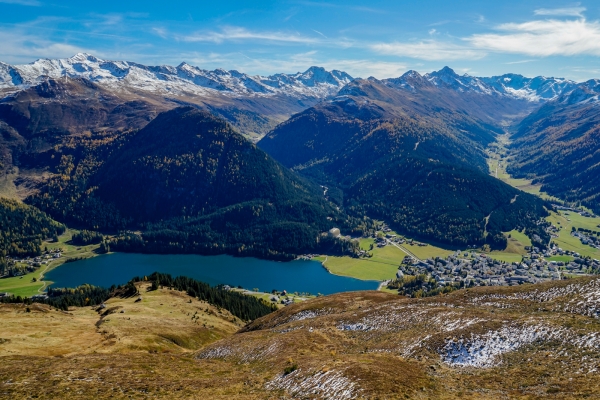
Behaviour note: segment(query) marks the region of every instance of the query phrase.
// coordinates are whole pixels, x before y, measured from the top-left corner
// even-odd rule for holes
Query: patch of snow
[[[334,370],[306,373],[299,369],[288,374],[284,374],[276,377],[266,384],[266,388],[270,390],[284,390],[294,398],[320,398],[334,400],[349,400],[359,398],[361,391],[354,382],[344,376],[342,372]]]

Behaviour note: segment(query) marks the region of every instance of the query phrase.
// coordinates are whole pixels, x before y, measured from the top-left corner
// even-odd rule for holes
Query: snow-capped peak
[[[78,53],[72,57],[64,59],[41,59],[26,65],[11,65],[0,63],[0,89],[17,89],[34,85],[48,78],[83,78],[114,90],[124,90],[133,89],[168,94],[181,94],[208,95],[217,92],[230,96],[267,96],[279,94],[294,97],[323,98],[334,94],[343,86],[354,79],[343,71],[327,71],[321,67],[311,67],[303,73],[289,74],[278,74],[270,76],[251,76],[234,70],[228,71],[220,68],[212,71],[202,69],[183,62],[176,67],[170,66],[147,66],[133,62],[104,60],[87,53]]]
[[[555,99],[562,94],[572,90],[578,85],[575,82],[561,78],[546,77],[540,76],[533,78],[529,78],[516,74],[507,74],[499,76],[487,77],[475,77],[467,74],[461,75],[456,74],[450,67],[444,67],[443,69],[424,75],[426,79],[434,85],[451,89],[461,92],[474,92],[484,94],[499,96],[505,96],[517,99],[521,99],[533,102],[546,101]]]

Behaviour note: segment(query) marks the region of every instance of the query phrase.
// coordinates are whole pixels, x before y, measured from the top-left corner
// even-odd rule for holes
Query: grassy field
[[[388,245],[382,248],[376,247],[374,238],[362,238],[360,241],[360,247],[364,250],[371,252],[374,257],[366,258],[360,258],[325,256],[318,257],[317,260],[324,262],[325,267],[332,273],[336,275],[346,276],[364,280],[386,280],[395,278],[398,267],[407,254],[393,245]],[[445,257],[453,251],[430,245],[424,246],[410,245],[405,243],[399,246],[404,248],[411,252],[420,259],[424,259],[432,257]],[[373,247],[371,251],[371,244]]]
[[[139,288],[143,299],[136,303],[137,297],[129,298],[111,298],[105,304],[112,314],[103,317],[91,307],[74,308],[67,313],[39,304],[30,305],[31,312],[27,313],[24,305],[0,305],[0,331],[5,342],[0,348],[0,357],[8,355],[35,356],[67,356],[75,353],[80,354],[105,352],[152,351],[178,351],[194,350],[233,333],[243,326],[243,322],[226,311],[192,298],[181,292],[164,289],[148,292],[149,283],[140,283]]]
[[[584,217],[576,213],[553,213],[547,220],[557,226],[562,228],[559,234],[559,238],[552,239],[556,244],[564,250],[568,250],[577,252],[584,256],[600,259],[600,250],[584,245],[576,238],[570,235],[571,227],[599,230],[600,218],[590,218]],[[505,154],[509,140],[507,136],[499,136],[499,142],[498,151],[492,151],[488,152],[488,164],[490,168],[490,174],[512,186],[528,193],[534,194],[551,201],[559,201],[561,200],[540,191],[541,184],[532,185],[530,180],[524,179],[513,179],[506,171],[507,163],[509,159],[501,159],[501,154]],[[492,252],[491,256],[495,258],[502,259],[506,261],[517,261],[521,257],[517,254],[525,254],[524,250],[520,250],[520,247],[532,245],[530,241],[525,235],[518,232],[510,232],[514,240],[510,240],[506,251],[500,252]],[[550,258],[550,260],[557,261],[570,261],[572,258],[568,256]]]
[[[502,136],[499,136],[498,143],[498,151],[488,151],[488,165],[490,170],[490,174],[510,185],[523,191],[528,193],[537,195],[547,200],[553,201],[560,200],[555,197],[551,196],[544,192],[541,192],[541,184],[532,184],[532,180],[520,178],[518,179],[511,177],[505,170],[510,159],[501,157],[501,154],[507,154],[506,147],[509,143],[509,139],[507,135]]]
[[[77,258],[89,258],[98,254],[94,251],[99,247],[98,245],[78,246],[74,246],[69,243],[75,230],[68,229],[64,234],[59,237],[59,242],[44,242],[43,245],[49,248],[59,248],[63,249],[63,256],[59,259],[51,261],[48,265],[44,265],[33,272],[19,277],[15,277],[0,279],[0,292],[8,292],[15,295],[26,296],[31,296],[41,292],[52,282],[43,281],[43,274],[65,263],[67,260]],[[35,283],[33,277],[37,280]]]
[[[547,219],[556,226],[561,227],[558,238],[554,238],[553,241],[564,250],[568,250],[577,252],[583,256],[588,256],[596,259],[600,259],[600,250],[582,244],[579,239],[570,235],[572,227],[596,230],[600,230],[597,226],[600,224],[600,218],[592,218],[584,217],[578,214],[570,212],[566,215],[563,213],[554,213]]]

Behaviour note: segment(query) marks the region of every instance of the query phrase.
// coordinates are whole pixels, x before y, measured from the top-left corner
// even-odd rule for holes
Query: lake
[[[85,283],[105,287],[126,283],[135,276],[149,275],[153,272],[169,273],[174,276],[187,276],[207,283],[211,285],[226,284],[251,290],[257,288],[261,291],[269,292],[274,289],[280,291],[329,294],[347,291],[366,290],[376,290],[379,283],[375,281],[365,281],[331,274],[317,261],[305,261],[280,262],[263,260],[249,257],[241,258],[224,255],[214,256],[186,255],[155,255],[131,253],[114,253],[64,264],[45,274],[45,279],[53,282],[52,287],[75,287]]]

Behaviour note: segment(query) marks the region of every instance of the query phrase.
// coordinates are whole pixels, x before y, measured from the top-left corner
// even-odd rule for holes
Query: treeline
[[[184,276],[173,277],[169,274],[156,272],[147,277],[134,277],[131,282],[137,282],[146,280],[153,281],[153,288],[166,287],[181,291],[185,291],[188,295],[207,302],[212,305],[225,309],[235,316],[243,320],[247,321],[256,319],[275,311],[277,307],[253,296],[249,296],[236,291],[225,290],[221,287],[212,287],[206,283]]]
[[[450,244],[459,247],[489,244],[492,249],[505,249],[508,241],[502,233],[514,229],[525,229],[528,236],[538,235],[541,243],[548,243],[549,237],[541,225],[542,218],[548,215],[544,201],[513,188],[496,179],[469,168],[438,163],[416,158],[405,158],[395,162],[390,168],[369,174],[348,189],[346,196],[347,209],[352,213],[369,215],[386,221],[397,231],[425,240]]]
[[[103,241],[104,237],[101,233],[94,231],[83,230],[73,234],[72,239],[72,243],[75,245],[84,245],[95,244],[99,243]]]
[[[293,259],[299,254],[314,252],[321,252],[332,255],[353,254],[357,248],[350,242],[320,235],[329,226],[289,221],[289,216],[281,215],[281,211],[275,205],[264,202],[251,202],[222,209],[212,214],[195,218],[179,218],[153,224],[147,224],[141,233],[126,231],[108,239],[107,245],[113,251],[161,254],[178,254],[187,253],[211,255],[216,254],[229,254],[235,256],[249,256],[284,261]],[[301,214],[303,206],[311,206],[301,202],[287,205],[296,212]],[[353,219],[336,222],[343,229],[358,222]]]
[[[48,298],[37,298],[33,299],[29,297],[13,296],[6,296],[0,297],[0,303],[23,303],[29,305],[33,303],[38,303],[47,304],[58,309],[66,311],[70,307],[96,306],[104,302],[110,298],[115,290],[114,286],[108,289],[85,284],[75,288],[64,288],[60,289],[48,288],[47,293]]]
[[[276,306],[253,296],[246,295],[236,291],[225,290],[222,286],[212,287],[206,283],[184,276],[172,277],[171,275],[156,272],[146,277],[135,277],[125,285],[113,286],[107,289],[86,284],[75,288],[48,288],[47,298],[38,297],[34,300],[28,297],[14,296],[6,296],[0,297],[0,303],[22,303],[26,304],[39,303],[46,304],[65,311],[70,307],[98,306],[112,297],[129,297],[139,294],[138,290],[135,284],[142,281],[151,281],[153,289],[164,287],[186,292],[190,296],[227,310],[233,315],[245,321],[254,320],[277,310]]]
[[[42,242],[44,239],[56,237],[65,231],[65,226],[57,222],[52,220],[49,216],[35,208],[21,203],[15,200],[0,198],[0,258],[4,263],[4,257],[8,255],[21,257],[28,256],[37,256],[41,254],[42,248]]]
[[[415,298],[429,297],[441,294],[446,294],[464,287],[464,282],[456,283],[448,283],[442,287],[438,287],[436,280],[425,274],[419,274],[417,275],[406,275],[399,279],[390,281],[387,285],[388,289],[397,290],[399,295],[402,295]],[[475,282],[471,282],[471,286],[473,286]]]

